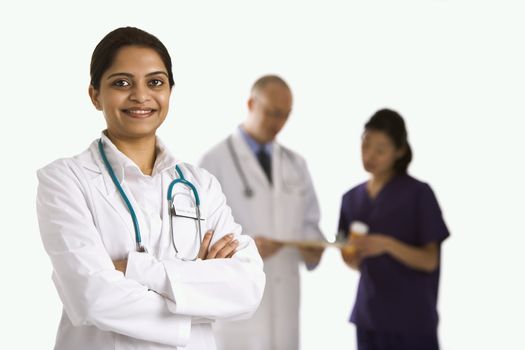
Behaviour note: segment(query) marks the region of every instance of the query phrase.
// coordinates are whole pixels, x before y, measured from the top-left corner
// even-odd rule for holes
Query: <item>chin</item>
[[[278,133],[271,133],[273,134],[269,134],[267,139],[268,141],[266,142],[271,142],[275,140],[277,136]]]
[[[158,128],[159,127],[134,127],[130,128],[126,128],[126,130],[122,130],[122,133],[127,135],[129,137],[136,138],[140,138],[155,135]]]

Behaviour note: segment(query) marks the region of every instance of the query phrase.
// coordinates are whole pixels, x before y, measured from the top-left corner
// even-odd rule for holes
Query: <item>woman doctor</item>
[[[375,113],[365,126],[362,142],[362,159],[365,170],[371,174],[370,179],[352,189],[343,196],[339,225],[339,230],[345,232],[357,221],[367,225],[371,233],[367,235],[349,235],[349,240],[356,250],[343,249],[343,259],[352,267],[360,270],[360,277],[357,295],[351,319],[356,326],[358,350],[435,350],[439,349],[437,335],[438,315],[436,309],[440,268],[440,246],[449,234],[435,196],[430,186],[408,175],[407,171],[412,155],[403,118],[395,111],[384,109]]]
[[[53,280],[63,304],[63,313],[56,340],[56,349],[216,349],[210,324],[216,319],[250,317],[259,305],[265,284],[262,262],[252,238],[241,234],[241,227],[235,223],[217,180],[203,169],[177,161],[156,135],[156,131],[166,118],[173,82],[170,57],[165,47],[156,37],[139,29],[127,27],[114,30],[104,37],[92,54],[89,94],[93,105],[104,114],[108,128],[80,155],[58,160],[38,171],[37,209],[42,240],[53,264]]]

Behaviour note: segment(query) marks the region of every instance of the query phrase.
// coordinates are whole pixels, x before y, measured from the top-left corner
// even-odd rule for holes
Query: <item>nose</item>
[[[132,101],[139,103],[143,103],[147,101],[149,101],[150,97],[148,88],[147,87],[142,85],[143,84],[137,84],[131,89],[129,99]]]

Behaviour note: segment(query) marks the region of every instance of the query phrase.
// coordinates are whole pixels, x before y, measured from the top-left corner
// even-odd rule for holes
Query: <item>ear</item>
[[[88,91],[90,98],[93,104],[97,110],[101,111],[102,109],[101,103],[99,101],[99,91],[95,89],[93,85],[90,85]]]
[[[254,98],[252,97],[250,97],[247,102],[247,106],[249,111],[252,111],[254,106]]]
[[[396,151],[396,160],[398,160],[402,158],[406,153],[407,150],[405,146],[402,147]]]

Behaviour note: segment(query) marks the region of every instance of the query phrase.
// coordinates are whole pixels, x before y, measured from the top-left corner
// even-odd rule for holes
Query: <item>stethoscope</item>
[[[250,185],[248,181],[245,173],[241,165],[239,157],[237,153],[233,144],[233,137],[234,136],[230,135],[227,140],[227,144],[230,155],[232,159],[237,172],[238,173],[244,188],[243,192],[245,197],[250,198],[254,196],[254,191]],[[293,164],[297,171],[298,166],[295,161],[295,156],[291,152],[287,150],[283,147],[280,147],[282,157],[286,156]],[[285,187],[292,188],[293,184],[289,184],[283,176],[283,182]],[[281,169],[282,172],[282,166]],[[300,173],[300,171],[297,172]]]
[[[198,257],[198,252],[196,257],[192,259],[188,259],[181,257],[175,243],[173,229],[173,217],[176,213],[173,203],[173,189],[176,184],[182,184],[189,188],[193,194],[195,199],[197,221],[199,240],[199,247],[202,241],[201,215],[200,210],[200,198],[196,187],[190,182],[184,176],[178,165],[176,165],[175,168],[179,178],[172,181],[169,185],[167,193],[167,198],[169,206],[169,227],[171,239],[174,249],[178,257],[182,260],[195,261]],[[98,146],[101,157],[111,178],[127,207],[133,222],[136,244],[138,252],[147,252],[142,242],[138,218],[130,201],[119,182],[106,156],[101,139],[99,139]]]

